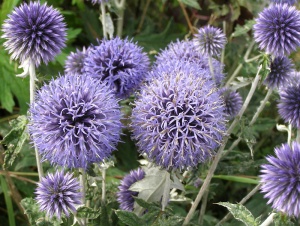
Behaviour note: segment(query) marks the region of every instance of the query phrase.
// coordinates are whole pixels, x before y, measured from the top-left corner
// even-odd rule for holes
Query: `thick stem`
[[[259,226],[266,226],[270,225],[273,221],[273,219],[276,214],[277,213],[273,213],[269,215],[268,218]]]
[[[123,0],[119,0],[121,1],[119,3],[118,0],[115,0],[115,4],[118,11],[117,16],[118,14],[117,27],[117,35],[118,37],[122,37],[123,29],[124,19],[125,3],[127,1]]]
[[[106,24],[106,16],[105,3],[103,0],[100,5],[101,10],[102,22],[103,32],[103,36],[106,40],[107,37]]]
[[[34,64],[30,59],[29,63],[29,67],[30,85],[30,104],[34,104],[33,103],[35,99],[35,85],[36,75],[35,66]],[[38,151],[35,145],[34,146],[36,159],[38,172],[39,178],[39,180],[40,182],[44,174],[40,156]]]
[[[287,141],[289,145],[290,146],[291,146],[291,142],[292,132],[292,126],[290,123],[288,126],[288,137]]]
[[[106,196],[106,169],[103,167],[101,171],[102,171],[102,199],[101,197],[102,204],[105,204]]]
[[[248,105],[255,91],[257,86],[260,79],[260,75],[259,74],[262,67],[261,64],[258,69],[258,71],[254,80],[252,84],[251,88],[243,105],[239,113],[236,117],[227,131],[227,134],[217,153],[214,158],[214,159],[202,186],[194,202],[191,207],[189,212],[185,219],[183,225],[187,225],[190,221],[196,209],[204,194],[208,187],[213,176],[215,170],[217,166],[222,155],[222,153],[225,147],[230,135],[242,116]]]
[[[84,169],[80,168],[80,179],[79,177],[80,181],[81,190],[82,198],[82,204],[85,205],[86,198],[85,200],[86,192],[86,173]],[[86,220],[84,217],[82,220],[81,218],[81,223],[84,225],[86,225]]]
[[[210,192],[206,191],[205,192],[202,202],[200,211],[198,221],[199,225],[203,225],[204,214],[205,214],[207,203],[208,199],[208,195],[209,193]]]
[[[212,62],[212,57],[213,56],[209,55],[208,60],[210,72],[212,77],[213,81],[216,81],[215,77],[214,70]]]

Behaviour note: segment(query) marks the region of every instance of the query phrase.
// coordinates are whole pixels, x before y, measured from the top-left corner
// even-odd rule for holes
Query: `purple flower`
[[[76,212],[75,206],[81,204],[82,195],[80,192],[80,187],[79,183],[77,179],[73,177],[73,174],[68,173],[64,174],[61,170],[61,172],[58,171],[54,174],[49,173],[46,177],[42,178],[37,187],[35,193],[37,202],[40,206],[40,211],[46,211],[46,214],[52,218],[55,215],[60,219],[63,212],[68,218],[70,213],[71,212]]]
[[[121,182],[120,186],[117,188],[119,188],[119,192],[117,194],[117,201],[119,202],[121,210],[133,211],[134,207],[134,198],[132,197],[137,197],[139,192],[135,192],[128,189],[132,186],[130,185],[132,185],[138,181],[142,180],[145,176],[145,172],[140,168],[136,169],[138,170],[131,170],[129,174],[125,176]]]
[[[85,73],[104,82],[106,82],[119,98],[125,98],[139,88],[145,76],[148,71],[150,62],[148,57],[137,44],[127,39],[122,40],[118,37],[111,40],[102,40],[97,47],[91,48],[85,60],[84,65]]]
[[[115,149],[120,137],[122,126],[120,121],[121,117],[120,107],[115,97],[106,85],[88,76],[82,76],[66,75],[50,82],[49,85],[45,85],[37,92],[36,99],[30,107],[30,114],[29,132],[35,145],[36,145],[44,160],[47,159],[52,163],[71,168],[86,168],[92,163],[98,163],[111,156],[111,152]]]
[[[181,66],[175,64],[173,71],[155,71],[161,75],[150,82],[141,92],[139,97],[135,103],[135,107],[132,112],[132,120],[133,138],[137,141],[137,145],[141,153],[146,153],[149,159],[166,169],[178,169],[182,170],[191,167],[195,167],[199,162],[203,162],[214,155],[214,149],[218,147],[225,132],[224,103],[217,90],[213,81],[207,78],[203,70],[199,70],[198,65],[182,61]]]
[[[278,88],[286,84],[292,71],[294,66],[291,60],[288,58],[284,56],[279,56],[281,57],[277,57],[271,62],[270,69],[271,70],[269,74],[266,78],[264,82],[269,88]]]
[[[213,27],[208,25],[199,29],[198,30],[193,39],[196,49],[204,54],[206,54],[212,56],[219,56],[225,45],[227,41],[226,37],[222,31],[221,29]]]
[[[220,90],[220,94],[224,99],[225,105],[224,112],[228,115],[229,119],[233,119],[239,112],[243,104],[243,100],[239,93],[237,91],[233,91],[227,88],[223,88]]]
[[[84,67],[84,60],[87,55],[87,51],[90,49],[85,49],[85,46],[82,51],[81,51],[77,49],[76,52],[71,52],[69,56],[67,58],[65,62],[65,74],[84,74],[83,65]]]
[[[280,4],[284,4],[285,3],[290,5],[294,5],[297,1],[298,0],[271,0],[271,2]]]
[[[293,6],[289,6],[288,4],[273,4],[265,9],[259,15],[254,26],[254,36],[255,40],[259,45],[260,49],[264,50],[269,54],[276,56],[288,55],[295,50],[300,44],[300,14],[298,10]]]
[[[10,54],[12,59],[19,59],[21,64],[28,60],[38,66],[40,65],[42,60],[46,65],[49,61],[53,60],[56,55],[60,53],[62,48],[65,46],[66,36],[66,28],[61,14],[51,6],[47,6],[46,4],[41,5],[39,1],[36,2],[24,3],[19,7],[14,10],[4,22],[2,29],[3,33],[2,37],[8,40],[3,44]]]
[[[181,41],[177,40],[177,42],[171,43],[167,46],[165,50],[158,54],[155,64],[155,66],[161,65],[163,66],[170,60],[181,60],[181,61],[197,63],[200,70],[201,69],[209,70],[208,57],[207,55],[200,53],[202,52],[197,51],[193,43],[193,41]],[[224,66],[222,63],[217,60],[213,59],[212,58],[212,62],[214,70],[214,75],[216,80],[216,84],[219,85],[221,84],[224,78],[223,70]]]
[[[293,127],[300,128],[300,106],[299,102],[300,98],[300,86],[299,82],[295,83],[289,83],[285,86],[280,89],[280,93],[279,91],[280,97],[278,107],[278,111],[280,115],[285,121],[285,122],[290,123]]]
[[[268,204],[272,203],[272,207],[277,210],[285,213],[290,216],[300,217],[300,208],[299,204],[300,200],[300,180],[299,182],[300,174],[300,146],[297,142],[293,142],[290,147],[288,144],[284,144],[280,147],[275,149],[276,157],[270,156],[267,157],[268,164],[262,165],[261,174],[260,176],[262,185],[261,189],[263,193],[265,193],[264,197],[268,199]]]

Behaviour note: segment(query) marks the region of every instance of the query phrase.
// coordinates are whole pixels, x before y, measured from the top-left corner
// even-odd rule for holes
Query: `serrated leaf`
[[[82,218],[95,219],[100,216],[100,210],[95,210],[91,208],[83,206],[84,207],[79,207],[77,210],[76,216],[79,218]]]
[[[197,0],[179,0],[186,5],[196,9],[201,10],[201,8]]]
[[[46,214],[42,211],[40,211],[39,207],[35,200],[32,198],[26,198],[20,201],[22,202],[20,203],[24,209],[24,215],[25,213],[28,217],[31,226],[32,225],[36,225],[36,221],[37,221],[40,219],[44,219],[45,215]]]
[[[269,55],[264,53],[263,55],[262,53],[260,60],[259,58],[259,63],[262,67],[260,72],[261,76],[261,81],[262,83],[269,74],[271,70],[270,69],[270,64],[271,62],[270,57]]]
[[[234,204],[226,202],[218,202],[220,203],[215,203],[217,204],[226,207],[231,213],[234,217],[236,219],[242,222],[247,226],[258,226],[260,222],[259,221],[258,219],[255,219],[251,212],[244,206],[240,204]]]
[[[255,23],[255,21],[253,20],[248,20],[243,26],[237,25],[234,32],[231,35],[231,37],[236,37],[246,34],[250,31]]]
[[[127,211],[118,210],[114,212],[116,213],[116,214],[121,221],[125,224],[129,226],[132,226],[143,225],[143,224],[141,220],[135,213]]]
[[[27,132],[26,127],[28,120],[27,122],[27,117],[22,115],[23,116],[20,116],[16,119],[11,121],[10,124],[12,126],[12,130],[6,135],[0,143],[0,144],[4,144],[7,145],[7,149],[5,152],[5,156],[4,161],[3,168],[7,168],[10,165],[12,165],[15,159],[18,155],[20,152],[25,141],[29,138],[29,134]]]
[[[296,225],[291,221],[291,218],[284,214],[278,213],[277,212],[273,218],[273,221],[275,225],[276,226],[292,226]]]
[[[160,209],[155,203],[151,202],[146,202],[145,200],[135,197],[134,198],[135,202],[136,201],[138,205],[148,210],[152,209],[156,209],[160,210]]]

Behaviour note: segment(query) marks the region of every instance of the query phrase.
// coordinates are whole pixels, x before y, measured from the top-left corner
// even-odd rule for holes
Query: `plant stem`
[[[117,1],[119,0],[115,0],[115,4],[118,11],[117,13],[118,17],[117,24],[117,36],[120,37],[122,36],[123,30],[124,17],[125,5],[126,0],[120,0],[120,2]]]
[[[170,197],[170,189],[171,185],[170,174],[171,173],[167,172],[165,184],[164,182],[164,188],[162,200],[162,211],[165,211],[165,207],[166,207],[169,201]]]
[[[104,205],[106,200],[106,168],[103,167],[101,171],[102,173],[102,195],[101,202],[102,200],[102,205]]]
[[[288,137],[287,141],[290,147],[291,143],[292,131],[292,126],[289,122],[288,129]]]
[[[207,204],[208,196],[209,192],[206,190],[203,198],[200,211],[198,221],[199,225],[203,225],[204,214],[205,214]]]
[[[137,29],[136,32],[136,33],[140,33],[141,30],[144,22],[147,11],[149,7],[150,1],[152,0],[147,0],[146,4],[143,10],[142,16]]]
[[[85,205],[86,187],[86,173],[84,169],[81,168],[79,169],[80,173],[80,178],[79,176],[81,188],[82,200],[82,204]],[[84,218],[82,219],[81,219],[83,224],[86,225],[86,219]]]
[[[222,50],[221,57],[221,63],[224,64],[225,50],[225,46]],[[223,32],[226,38],[226,22],[224,19],[223,24]]]
[[[191,22],[190,21],[188,14],[185,8],[185,5],[179,0],[178,1],[178,2],[183,12],[185,18],[187,22],[189,29],[192,34],[194,33],[194,28]]]
[[[106,24],[106,16],[105,3],[103,0],[100,5],[101,10],[102,22],[103,32],[103,36],[106,40],[107,37]]]
[[[221,145],[217,153],[214,158],[214,159],[202,186],[194,202],[191,207],[189,212],[185,219],[183,225],[187,225],[190,221],[197,207],[209,185],[212,178],[215,170],[217,166],[222,155],[222,153],[225,147],[230,135],[242,116],[248,105],[255,91],[257,86],[260,79],[260,75],[259,74],[262,67],[261,64],[258,69],[258,71],[250,89],[250,90],[242,107],[239,113],[234,120],[229,128],[228,127],[227,133],[222,144]]]
[[[213,56],[209,55],[208,60],[210,72],[212,77],[213,81],[216,81],[213,67],[212,61],[212,57]]]
[[[35,99],[35,86],[36,74],[35,67],[34,63],[30,60],[29,63],[29,67],[30,85],[30,104],[34,104],[33,103]],[[39,181],[41,180],[44,174],[40,156],[38,151],[34,143],[35,154],[36,158],[37,166],[39,177]]]
[[[247,201],[260,189],[261,185],[262,184],[258,184],[257,186],[250,191],[250,193],[245,196],[239,203],[240,204],[244,205],[243,204]],[[230,213],[228,213],[221,221],[220,220],[216,226],[222,225],[224,223],[232,217],[232,214]]]
[[[296,142],[300,143],[300,128],[297,128]]]
[[[277,213],[271,213],[268,217],[260,226],[266,226],[270,225],[273,221],[273,219],[276,214]]]

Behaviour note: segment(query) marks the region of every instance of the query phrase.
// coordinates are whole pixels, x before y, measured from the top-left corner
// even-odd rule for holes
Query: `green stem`
[[[13,207],[11,197],[10,197],[7,183],[4,177],[0,175],[0,182],[4,196],[5,201],[8,215],[9,225],[11,226],[15,226],[15,219]]]
[[[186,217],[184,222],[183,225],[188,225],[195,211],[205,192],[208,188],[211,180],[219,162],[221,158],[222,154],[223,151],[229,139],[229,136],[232,132],[242,116],[244,112],[248,106],[257,86],[260,79],[260,75],[259,74],[262,67],[261,64],[258,69],[258,71],[250,89],[250,90],[242,107],[239,113],[228,129],[225,138],[218,151],[214,158],[214,159],[202,186],[198,193],[198,194],[194,202],[191,207],[189,212]]]
[[[270,225],[273,221],[273,219],[276,214],[277,213],[271,213],[268,217],[260,226],[266,226]]]
[[[209,193],[210,192],[206,191],[205,192],[202,202],[200,211],[198,221],[199,225],[203,225],[204,214],[205,214],[207,203],[208,199],[208,195]]]
[[[81,168],[79,169],[80,173],[80,178],[79,176],[81,189],[82,199],[82,204],[85,205],[86,187],[86,173],[84,169]],[[82,219],[81,220],[84,225],[86,224],[86,219],[84,218]]]
[[[297,129],[296,142],[298,142],[300,145],[300,128]]]
[[[101,171],[102,171],[102,195],[101,202],[102,200],[102,205],[105,204],[106,198],[106,168],[103,167]]]
[[[224,64],[225,50],[225,46],[222,50],[221,57],[221,63]],[[223,24],[223,31],[226,38],[226,22],[224,19]]]
[[[106,16],[105,3],[103,0],[100,5],[101,10],[102,22],[103,32],[103,36],[106,40],[107,37],[106,24]]]
[[[212,61],[212,57],[213,56],[209,55],[208,60],[210,72],[212,77],[213,81],[216,81],[213,67]]]
[[[34,104],[33,103],[35,99],[35,86],[36,74],[34,62],[33,63],[30,59],[29,63],[29,67],[30,85],[30,104]],[[35,145],[34,143],[34,145],[35,153],[37,165],[38,172],[39,178],[39,180],[40,182],[44,174],[40,156],[38,151]]]
[[[118,37],[122,37],[123,29],[124,18],[125,4],[126,0],[120,0],[120,2],[117,1],[119,0],[115,0],[115,4],[118,11],[117,13],[118,17],[117,24],[117,35]]]

